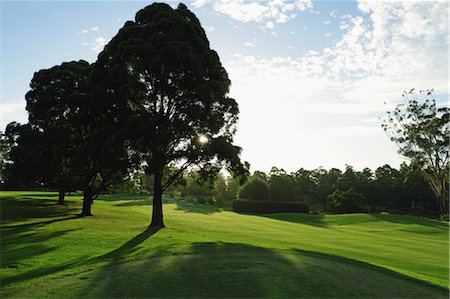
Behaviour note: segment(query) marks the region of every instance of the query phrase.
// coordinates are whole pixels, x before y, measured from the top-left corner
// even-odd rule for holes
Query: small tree
[[[432,189],[439,205],[441,218],[448,218],[448,180],[449,158],[449,142],[450,126],[449,122],[450,110],[448,107],[438,107],[435,99],[433,95],[433,90],[423,90],[419,91],[420,98],[413,88],[408,92],[402,94],[405,103],[400,104],[392,111],[387,112],[387,116],[383,121],[382,127],[390,136],[392,141],[396,142],[399,148],[399,153],[409,159],[413,165],[420,169],[422,174]]]
[[[335,191],[327,197],[327,211],[338,214],[343,213],[352,213],[365,212],[365,210],[361,207],[365,200],[363,195],[357,192],[350,188],[349,190],[343,191],[339,190],[339,189]]]
[[[267,201],[269,198],[269,187],[268,183],[264,181],[257,177],[253,177],[247,181],[242,187],[239,192],[239,198],[241,199],[256,200]]]

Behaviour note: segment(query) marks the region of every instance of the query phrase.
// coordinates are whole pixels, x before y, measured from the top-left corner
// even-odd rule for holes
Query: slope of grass
[[[1,214],[1,274],[2,296],[13,297],[265,297],[448,297],[448,223],[404,216],[365,214],[323,216],[294,214],[277,214],[265,216],[242,215],[212,207],[170,203],[164,204],[166,228],[158,231],[147,231],[151,210],[147,197],[105,196],[95,202],[93,209],[94,217],[77,218],[81,203],[79,195],[68,197],[68,206],[60,207],[56,205],[56,193],[34,192],[0,192]]]

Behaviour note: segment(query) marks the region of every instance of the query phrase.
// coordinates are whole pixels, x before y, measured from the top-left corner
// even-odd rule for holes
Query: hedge
[[[254,213],[258,214],[277,213],[309,213],[309,208],[307,204],[296,202],[281,202],[265,201],[245,200],[239,199],[233,201],[233,211],[240,213]]]

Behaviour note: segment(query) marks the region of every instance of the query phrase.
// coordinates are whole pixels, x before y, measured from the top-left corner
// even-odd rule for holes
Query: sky
[[[240,110],[235,143],[243,148],[242,159],[249,162],[252,170],[269,171],[273,165],[290,172],[303,168],[308,169],[352,166],[359,170],[365,167],[374,169],[385,164],[398,167],[403,160],[397,153],[397,148],[382,129],[380,118],[402,101],[401,95],[404,90],[433,88],[438,101],[448,106],[449,84],[449,5],[447,1],[394,2],[390,1],[336,1],[284,0],[259,1],[249,0],[198,0],[183,2],[196,14],[207,34],[212,49],[216,50],[232,82],[230,94],[238,103]],[[68,61],[83,59],[89,62],[95,62],[97,55],[128,19],[132,21],[137,11],[152,3],[151,1],[48,1],[0,1],[0,131],[11,121],[28,122],[24,99],[34,72]],[[169,1],[175,8],[179,2]]]

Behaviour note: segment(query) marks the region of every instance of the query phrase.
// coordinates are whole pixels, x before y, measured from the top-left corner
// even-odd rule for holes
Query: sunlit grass
[[[55,193],[28,192],[0,192],[2,220],[1,239],[1,264],[2,292],[5,296],[82,297],[300,297],[350,297],[447,297],[447,293],[438,287],[448,288],[448,223],[414,217],[368,214],[322,216],[298,214],[279,214],[266,216],[242,215],[210,206],[169,203],[164,204],[166,228],[158,231],[147,230],[151,214],[150,200],[146,197],[120,196],[106,196],[96,201],[93,207],[94,217],[78,218],[74,216],[80,212],[81,196],[68,197],[68,206],[56,206],[57,197]]]

